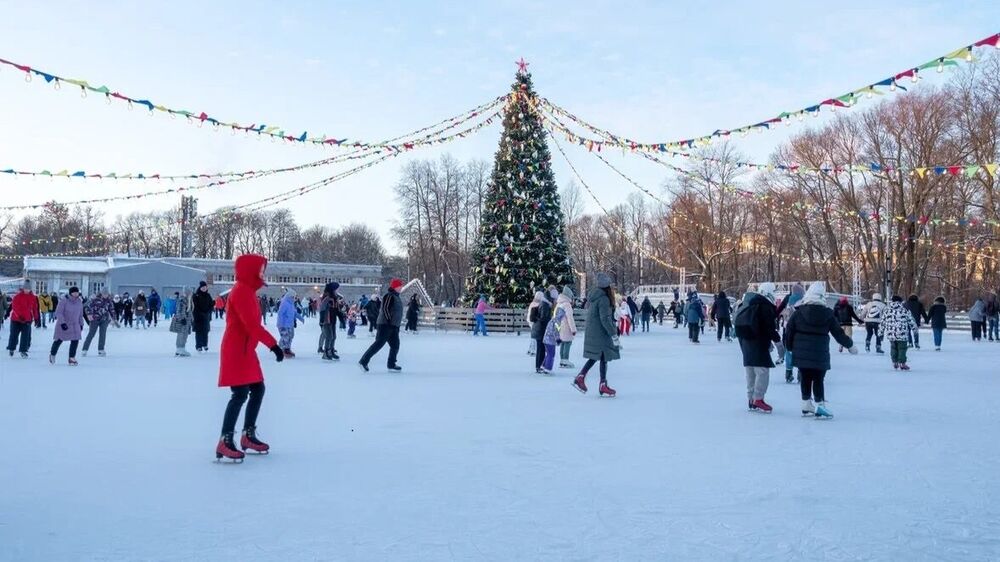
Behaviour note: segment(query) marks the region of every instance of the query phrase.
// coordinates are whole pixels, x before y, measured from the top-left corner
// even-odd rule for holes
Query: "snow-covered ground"
[[[596,397],[596,367],[586,397],[570,387],[571,372],[535,376],[526,337],[431,333],[403,337],[400,375],[384,372],[385,350],[372,361],[373,372],[364,376],[354,364],[370,338],[338,339],[341,363],[323,363],[314,352],[318,330],[312,322],[300,329],[295,347],[301,355],[279,365],[262,349],[268,388],[258,426],[274,453],[235,465],[215,465],[213,454],[228,390],[216,388],[217,353],[174,359],[171,335],[164,324],[151,331],[111,330],[107,358],[86,357],[76,369],[66,365],[65,346],[55,367],[45,361],[52,331],[37,332],[30,360],[0,358],[0,559],[7,560],[844,560],[1000,560],[1000,422],[998,418],[1000,344],[973,344],[966,333],[948,332],[942,353],[926,349],[911,351],[911,373],[893,372],[888,356],[835,354],[826,392],[836,418],[828,422],[800,418],[798,389],[775,370],[768,399],[776,409],[772,416],[746,413],[744,377],[736,344],[688,344],[684,330],[655,326],[652,333],[624,338],[624,359],[611,364],[609,380],[619,393],[616,400]],[[222,324],[210,336],[216,350]],[[582,341],[572,355],[579,366]]]

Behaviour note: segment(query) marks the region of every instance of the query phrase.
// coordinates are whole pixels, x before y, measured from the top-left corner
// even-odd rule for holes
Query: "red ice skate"
[[[613,388],[609,387],[606,382],[601,382],[599,388],[599,392],[600,396],[616,397],[616,392]]]
[[[586,394],[588,390],[585,381],[585,375],[581,373],[576,376],[573,381],[572,386],[582,393]]]
[[[909,371],[910,369],[910,367],[905,363],[901,363],[899,367],[901,370],[905,371]]]
[[[268,454],[269,450],[269,445],[257,439],[255,433],[256,427],[252,427],[243,430],[240,447],[246,452],[253,454]]]
[[[245,456],[244,453],[237,450],[234,442],[233,442],[233,433],[227,433],[222,436],[217,444],[216,455],[217,462],[224,458],[228,459],[236,463],[242,463]]]
[[[765,413],[772,413],[773,408],[762,399],[756,399],[752,404],[756,409],[758,411]]]

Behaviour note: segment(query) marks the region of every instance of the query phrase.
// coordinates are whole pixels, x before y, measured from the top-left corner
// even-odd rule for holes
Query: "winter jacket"
[[[881,323],[886,309],[885,303],[880,300],[873,300],[863,306],[861,316],[865,323]]]
[[[717,320],[727,320],[731,318],[732,312],[731,304],[725,292],[720,292],[716,297],[711,308],[710,315],[711,318]]]
[[[841,326],[848,326],[852,325],[854,320],[859,323],[864,322],[857,315],[853,306],[848,302],[839,302],[834,306],[833,313],[835,318]]]
[[[411,300],[407,305],[406,316],[409,321],[415,321],[418,319],[419,313],[421,306],[416,300]]]
[[[777,329],[777,320],[776,307],[769,299],[759,294],[753,294],[746,306],[749,310],[745,314],[750,314],[753,322],[755,336],[751,338],[739,338],[744,366],[773,368],[774,364],[770,352],[771,342],[781,342]]]
[[[225,301],[221,295],[219,295],[215,298],[214,305],[215,310],[224,310],[225,308]]]
[[[20,291],[12,298],[10,317],[11,321],[25,323],[36,323],[40,322],[40,315],[39,302],[35,295],[30,292]]]
[[[246,385],[263,381],[263,373],[255,349],[258,343],[270,348],[277,344],[276,340],[262,325],[259,305],[254,293],[265,285],[262,276],[262,268],[266,267],[267,259],[260,255],[248,254],[239,256],[235,261],[234,268],[236,281],[228,297],[226,324],[220,348],[220,368],[218,384],[220,387]]]
[[[557,306],[550,321],[547,324],[543,338],[543,343],[546,345],[555,345],[561,341],[560,334],[560,324],[565,322],[566,312]]]
[[[136,316],[143,316],[147,313],[148,307],[147,301],[144,295],[138,295],[134,301],[134,308]]]
[[[52,300],[49,295],[38,295],[38,306],[40,313],[48,313],[53,309]]]
[[[178,300],[177,309],[171,320],[169,331],[174,333],[183,334],[190,334],[193,328],[194,315],[191,306],[191,299],[182,297]]]
[[[84,310],[85,315],[89,322],[106,323],[111,321],[114,317],[114,303],[110,297],[103,295],[97,295],[90,298],[85,305]]]
[[[193,316],[193,329],[197,332],[209,332],[214,308],[214,300],[208,291],[201,291],[199,287],[192,296]]]
[[[659,317],[662,318],[664,317],[667,311],[667,309],[662,302],[657,306],[656,310]]]
[[[381,305],[381,301],[376,298],[368,301],[364,308],[367,318],[369,322],[376,322],[378,317],[380,313]]]
[[[943,329],[947,328],[946,316],[947,310],[945,303],[941,302],[935,302],[930,308],[925,318],[931,325],[932,329]]]
[[[631,296],[626,298],[626,302],[628,306],[631,317],[638,313],[639,308]]]
[[[627,301],[623,301],[614,312],[614,319],[619,320],[623,318],[627,318],[631,321],[631,309],[628,305]]]
[[[148,304],[150,312],[158,312],[161,307],[161,300],[159,295],[154,290],[150,295],[148,299]]]
[[[800,368],[815,369],[826,371],[830,369],[830,334],[842,346],[846,348],[854,347],[852,339],[846,335],[833,313],[824,303],[810,303],[799,304],[792,314],[785,328],[784,337],[785,348],[792,352],[792,366]]]
[[[563,342],[571,342],[576,334],[577,330],[573,313],[573,307],[570,298],[561,293],[557,300],[556,307],[557,312],[561,310],[564,314],[564,318],[559,324],[559,340]]]
[[[305,322],[303,318],[296,310],[294,300],[294,296],[290,293],[286,293],[281,299],[277,315],[277,328],[281,329],[294,328],[297,320]]]
[[[926,313],[924,306],[914,294],[905,301],[904,306],[911,314],[913,316],[915,323],[918,327],[922,324],[922,321]]]
[[[997,296],[994,294],[990,294],[987,298],[985,304],[984,315],[988,318],[996,318],[1000,313],[1000,304],[997,300]]]
[[[977,299],[974,304],[968,312],[968,316],[970,321],[979,322],[985,322],[985,305],[981,299]]]
[[[477,303],[475,310],[475,314],[484,314],[488,310],[493,310],[493,307],[488,304],[484,299],[480,299]]]
[[[75,341],[81,339],[83,324],[84,326],[83,311],[83,302],[78,295],[76,298],[71,297],[67,297],[60,300],[56,308],[55,314],[56,322],[55,320],[54,340],[65,341]],[[66,325],[65,329],[61,326]]]
[[[695,297],[690,299],[686,307],[686,321],[688,324],[699,323],[705,319],[704,303],[699,298]]]
[[[531,327],[531,338],[537,340],[543,340],[547,326],[552,318],[552,305],[548,300],[542,299],[531,313],[532,322]]]
[[[583,356],[588,359],[600,360],[602,357],[608,361],[620,359],[619,349],[614,344],[613,338],[617,337],[617,329],[613,317],[613,306],[606,292],[601,289],[595,289],[588,295],[588,302],[586,327],[584,339],[584,349]]]
[[[640,312],[644,320],[648,320],[649,316],[653,313],[654,308],[648,298],[644,298],[641,304],[640,308]]]
[[[386,325],[397,327],[401,326],[403,315],[403,304],[399,294],[396,290],[389,289],[383,297],[380,308],[377,321],[377,326]]]
[[[910,330],[918,328],[912,316],[908,310],[904,307],[902,302],[894,301],[887,307],[882,315],[882,321],[879,327],[878,336],[884,336],[890,341],[906,341]]]

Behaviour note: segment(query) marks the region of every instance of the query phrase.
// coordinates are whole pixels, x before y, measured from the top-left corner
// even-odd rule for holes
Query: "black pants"
[[[877,350],[882,348],[883,337],[877,334],[879,327],[879,323],[867,322],[865,323],[866,333],[866,347],[869,347],[873,336],[875,336],[876,340],[876,348]]]
[[[388,368],[396,366],[398,352],[400,343],[399,336],[399,326],[394,326],[386,324],[377,325],[376,339],[361,358],[360,363],[367,366],[373,356],[380,351],[387,342],[390,348],[387,363]]]
[[[639,317],[641,318],[641,331],[643,332],[647,332],[649,331],[650,321],[649,316],[643,316]]]
[[[376,330],[376,321],[371,319],[369,321],[369,331],[370,333]]]
[[[983,326],[983,322],[971,321],[971,334],[973,340],[979,340],[982,338]]]
[[[546,352],[544,344],[543,339],[535,339],[535,364],[536,370],[540,369],[542,366]]]
[[[717,339],[721,340],[724,332],[726,339],[730,338],[731,330],[731,320],[729,317],[717,319]]]
[[[802,400],[808,400],[814,397],[817,402],[825,402],[824,381],[826,370],[803,368],[799,367],[799,378]]]
[[[603,352],[599,361],[600,365],[599,370],[601,383],[606,383],[608,361],[604,357]],[[598,360],[592,359],[588,359],[581,370],[581,374],[586,375]]]
[[[689,333],[689,339],[693,342],[698,342],[699,340],[700,327],[699,323],[695,322],[688,323]]]
[[[31,342],[31,322],[21,322],[12,320],[10,323],[10,331],[7,349],[11,351],[17,350],[22,353],[26,353],[29,350]]]
[[[158,322],[159,310],[160,309],[152,309],[150,312],[150,319],[153,326],[156,326]]]
[[[207,349],[208,345],[208,330],[195,330],[196,349]]]
[[[230,387],[232,394],[226,408],[222,428],[222,434],[233,433],[241,408],[250,395],[244,418],[244,429],[256,427],[256,420],[259,413],[265,390],[264,382]]]
[[[79,342],[79,340],[71,340],[69,350],[69,358],[75,358]],[[50,355],[53,356],[57,355],[59,349],[62,343],[62,340],[54,340],[50,350]]]

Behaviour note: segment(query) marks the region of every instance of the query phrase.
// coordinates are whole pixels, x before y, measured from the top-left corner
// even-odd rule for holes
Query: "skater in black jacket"
[[[848,337],[852,337],[853,333],[853,322],[856,322],[863,327],[864,323],[857,314],[853,306],[849,301],[847,297],[841,297],[833,309],[834,316],[840,326]],[[840,345],[839,352],[843,351],[844,347]]]
[[[852,339],[846,335],[833,313],[824,303],[825,283],[816,281],[809,287],[800,301],[794,305],[794,309],[785,328],[784,337],[784,344],[787,350],[791,351],[793,366],[798,368],[802,405],[801,410],[803,415],[814,415],[818,418],[828,418],[833,416],[826,405],[824,382],[825,374],[830,368],[830,348],[829,339],[831,334],[842,347],[846,347],[851,354],[858,354]],[[815,396],[816,404],[811,401]]]
[[[403,317],[403,305],[398,291],[403,287],[403,281],[395,278],[390,282],[388,290],[382,299],[377,321],[376,339],[364,354],[359,362],[361,369],[365,372],[369,371],[368,365],[372,357],[388,342],[390,348],[387,364],[388,371],[398,372],[402,370],[397,361],[397,357],[400,343],[399,332]]]
[[[717,340],[721,342],[724,334],[726,341],[731,341],[731,331],[732,327],[731,318],[731,304],[725,292],[720,291],[713,302],[710,313],[710,317],[716,322],[717,328]]]

